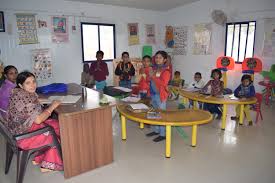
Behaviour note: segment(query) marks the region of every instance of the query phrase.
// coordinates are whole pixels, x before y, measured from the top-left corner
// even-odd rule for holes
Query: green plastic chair
[[[271,66],[270,71],[262,71],[261,74],[263,77],[268,77],[270,80],[270,82],[275,82],[275,64],[274,64],[272,65]]]

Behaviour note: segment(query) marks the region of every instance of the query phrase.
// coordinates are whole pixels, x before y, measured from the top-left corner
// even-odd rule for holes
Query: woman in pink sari
[[[48,119],[53,111],[60,105],[60,101],[53,101],[51,105],[44,110],[38,100],[38,97],[35,91],[37,87],[35,77],[32,73],[28,72],[23,72],[18,75],[16,82],[18,86],[13,89],[9,102],[9,105],[7,113],[7,121],[6,125],[13,135],[16,135],[24,133],[33,131],[45,127],[47,124],[53,127],[58,137],[60,136],[59,129],[58,121],[53,119]],[[42,154],[39,155],[34,158],[33,163],[36,165],[40,165],[42,172],[45,172],[55,170],[59,171],[63,169],[63,164],[61,159],[56,148],[54,147],[49,149]],[[23,139],[17,142],[19,147],[23,149],[30,149],[39,147],[52,142],[53,138],[50,134],[45,133],[27,139]]]

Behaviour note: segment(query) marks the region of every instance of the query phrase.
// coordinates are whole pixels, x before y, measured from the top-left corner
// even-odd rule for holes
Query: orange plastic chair
[[[261,110],[261,105],[263,97],[264,96],[260,93],[256,93],[257,102],[256,103],[254,109],[253,107],[253,111],[257,112],[256,113],[256,124],[258,121],[259,115],[261,118],[262,121],[263,119],[263,118]]]

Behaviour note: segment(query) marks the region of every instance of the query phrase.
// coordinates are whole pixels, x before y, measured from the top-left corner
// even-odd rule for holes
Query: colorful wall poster
[[[198,24],[194,25],[193,43],[193,54],[196,55],[210,55],[212,52],[212,43],[211,39],[212,35],[212,24],[210,23],[204,23],[206,24],[201,23],[203,24]]]
[[[46,80],[52,78],[52,59],[50,51],[50,49],[36,49],[32,50],[32,58],[33,68],[33,72],[36,77],[37,80]]]
[[[69,35],[68,24],[67,17],[59,16],[53,16],[52,19],[52,40],[54,43],[67,42],[69,41]]]
[[[129,45],[135,45],[139,44],[139,34],[138,23],[129,23],[128,26],[128,39]]]
[[[36,27],[35,14],[16,14],[17,30],[18,28],[19,43],[20,45],[27,44],[37,44],[38,42],[37,31]]]
[[[145,28],[146,44],[154,44],[156,43],[155,32],[155,25],[153,24],[147,24],[146,23]]]

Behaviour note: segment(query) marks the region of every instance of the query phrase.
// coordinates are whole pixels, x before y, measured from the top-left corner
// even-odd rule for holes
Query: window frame
[[[227,56],[226,52],[227,48],[227,40],[228,26],[230,25],[234,25],[233,35],[232,46],[232,50],[233,50],[234,39],[235,35],[234,37],[235,29],[235,25],[239,25],[240,26],[239,35],[238,52],[238,57],[239,59],[240,51],[240,45],[239,47],[240,43],[241,31],[241,26],[242,24],[246,24],[248,25],[247,28],[246,44],[245,48],[245,52],[244,59],[247,57],[245,57],[246,55],[247,45],[248,37],[249,27],[249,23],[254,22],[255,24],[254,36],[253,41],[253,45],[252,56],[254,56],[255,46],[256,30],[256,21],[244,21],[240,22],[232,22],[226,23],[226,28],[225,39],[225,43],[224,56]],[[242,61],[238,61],[238,60],[234,62],[237,64],[241,64],[244,62]],[[232,51],[231,52],[231,58],[232,56]]]
[[[102,26],[113,26],[113,34],[114,50],[114,59],[116,59],[116,35],[115,24],[101,23],[95,23],[85,22],[81,22],[80,29],[81,27],[81,39],[82,55],[82,62],[85,63],[91,63],[97,61],[95,60],[91,60],[85,61],[84,58],[84,53],[83,36],[83,25],[96,25],[98,26],[98,39],[99,51],[100,49],[100,29],[99,27]],[[108,62],[112,62],[114,60],[112,59],[103,59],[102,61]]]

